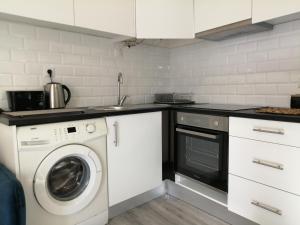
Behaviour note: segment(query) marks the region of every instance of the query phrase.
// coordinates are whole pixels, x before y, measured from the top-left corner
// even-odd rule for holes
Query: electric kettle
[[[49,70],[47,71],[50,77],[51,81],[51,82],[45,85],[44,88],[46,95],[46,100],[50,109],[65,108],[65,107],[70,100],[71,98],[71,92],[68,87],[60,83],[54,82],[52,80],[52,70]],[[67,95],[66,97],[65,93],[66,91]]]

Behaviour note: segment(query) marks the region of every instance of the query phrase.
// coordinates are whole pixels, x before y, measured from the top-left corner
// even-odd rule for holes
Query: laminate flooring
[[[109,221],[109,225],[230,225],[219,219],[212,216],[201,210],[196,208],[189,204],[173,197],[169,196],[164,196],[153,200],[136,208],[130,210],[125,213],[113,218]]]

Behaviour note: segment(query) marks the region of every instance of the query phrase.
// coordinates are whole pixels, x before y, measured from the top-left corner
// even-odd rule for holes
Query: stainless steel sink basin
[[[144,109],[156,107],[161,107],[161,105],[145,104],[135,104],[137,105],[132,105],[116,106],[118,105],[110,106],[106,106],[92,107],[93,110],[106,111],[114,111],[129,110]]]
[[[109,106],[107,107],[103,107],[104,110],[121,110],[127,107],[123,106]]]

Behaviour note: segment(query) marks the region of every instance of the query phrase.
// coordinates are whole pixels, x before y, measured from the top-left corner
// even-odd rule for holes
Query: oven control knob
[[[96,126],[93,124],[87,124],[86,127],[86,131],[89,133],[94,133],[96,130]]]
[[[219,125],[219,121],[215,120],[217,121],[214,121],[214,126],[218,127]]]

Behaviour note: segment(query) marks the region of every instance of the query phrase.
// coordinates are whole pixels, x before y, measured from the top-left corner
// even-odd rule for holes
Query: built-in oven
[[[181,112],[177,112],[175,139],[175,172],[192,178],[221,190],[227,192],[228,188],[228,135],[229,119],[228,117],[198,114]]]

